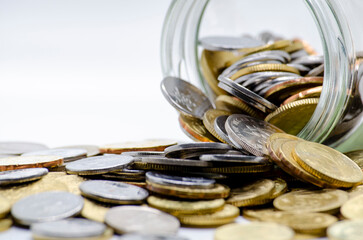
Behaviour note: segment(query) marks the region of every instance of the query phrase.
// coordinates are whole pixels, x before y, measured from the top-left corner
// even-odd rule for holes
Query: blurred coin
[[[49,148],[44,145],[39,143],[25,142],[17,142],[13,141],[15,142],[0,142],[0,154],[15,154],[15,155],[24,153],[32,151],[36,151],[45,149]]]
[[[31,230],[33,234],[38,238],[90,238],[100,236],[105,232],[106,228],[104,224],[97,222],[85,219],[77,218],[71,218],[67,219],[48,222],[35,223],[31,225]]]
[[[81,212],[81,216],[88,219],[99,222],[104,222],[105,216],[107,212],[110,208],[105,206],[100,203],[92,201],[93,200],[84,199],[84,206]]]
[[[267,140],[271,134],[283,131],[276,127],[271,124],[265,122],[261,120],[255,118],[240,114],[236,114],[229,116],[226,122],[226,129],[229,137],[239,144],[246,150],[256,156],[263,156],[267,154],[266,145]]]
[[[74,149],[83,149],[87,151],[87,157],[90,157],[95,156],[100,154],[100,151],[98,146],[94,145],[68,145],[70,146],[65,146],[59,147],[57,148],[64,149],[69,149],[67,148]]]
[[[299,50],[294,52],[290,54],[291,56],[291,60],[293,60],[298,59],[302,57],[307,56],[309,55],[305,49],[301,49],[303,50]]]
[[[11,207],[11,204],[8,199],[1,195],[0,196],[0,218],[2,218],[6,216],[9,212]]]
[[[173,107],[187,115],[202,119],[204,113],[210,109],[214,107],[206,95],[199,89],[190,83],[179,78],[171,77],[167,77],[162,80],[161,85],[161,89],[164,96]]]
[[[244,113],[251,116],[255,117],[259,117],[261,114],[259,113],[254,109],[249,106],[241,100],[235,97],[230,96],[226,95],[221,95],[216,98],[215,103],[217,109],[223,110],[234,113]]]
[[[252,73],[257,72],[270,71],[285,72],[289,72],[294,73],[299,75],[300,74],[299,70],[293,67],[283,64],[261,64],[253,66],[243,68],[234,73],[231,77],[230,75],[230,79],[235,80],[242,76]]]
[[[167,168],[164,170],[169,170],[167,166],[174,166],[179,167],[177,166],[184,167],[206,167],[212,165],[207,162],[202,162],[198,160],[186,159],[173,158],[165,157],[142,157],[137,159],[140,160],[142,164],[146,164],[150,166],[148,169],[154,169],[152,166],[159,168]],[[187,154],[189,155],[183,155],[183,157],[193,157],[198,156],[204,153],[205,152],[191,152]],[[135,165],[139,167],[139,161],[135,161],[134,164]]]
[[[31,168],[52,167],[54,167],[59,166],[63,164],[63,158],[59,156],[18,156],[14,157],[0,158],[0,171],[14,170],[16,169]]]
[[[135,151],[162,151],[167,147],[177,144],[178,143],[172,140],[153,139],[149,139],[149,140],[138,141],[132,142],[127,142],[111,144],[105,145],[100,148],[101,153],[112,153],[119,154],[124,152]]]
[[[147,172],[146,174],[146,178],[148,182],[155,183],[163,185],[176,186],[184,187],[183,186],[199,188],[211,188],[215,185],[215,180],[213,179],[209,179],[201,177],[197,177],[181,176],[165,174],[154,172]]]
[[[14,226],[11,227],[11,228],[5,231],[1,232],[0,233],[0,239],[3,240],[33,240],[32,234],[30,230]]]
[[[289,103],[303,99],[310,98],[319,98],[321,94],[322,90],[322,86],[317,86],[319,87],[310,88],[302,91],[291,96],[285,100],[282,104],[283,105],[285,105]]]
[[[207,152],[220,153],[224,153],[227,151],[232,149],[229,145],[222,143],[209,143],[205,142],[203,143],[190,143],[180,144],[169,147],[164,150],[165,156],[168,158],[190,158],[190,156],[196,157],[197,156],[202,155],[198,153]]]
[[[209,132],[205,127],[203,124],[202,120],[198,118],[190,117],[180,113],[179,118],[179,123],[182,130],[185,134],[193,140],[199,142],[197,141],[204,142],[218,142],[218,139],[216,138],[211,134]]]
[[[271,80],[278,79],[283,77],[296,78],[301,78],[301,75],[295,73],[278,71],[264,71],[260,72],[256,72],[244,75],[234,80],[234,82],[235,82],[239,84],[244,84],[248,85],[252,83],[247,83],[245,82],[250,81],[250,79],[255,79],[259,81],[259,85]]]
[[[357,186],[352,188],[348,190],[349,198],[352,198],[359,195],[363,194],[363,185],[359,185]]]
[[[215,130],[214,127],[214,123],[215,119],[219,116],[228,115],[232,114],[231,113],[227,111],[214,109],[209,109],[211,110],[206,111],[204,115],[203,116],[203,123],[204,125],[211,134],[222,142],[223,142],[223,138],[220,136],[218,134]]]
[[[134,157],[145,156],[164,156],[164,153],[160,151],[132,151],[128,152],[124,152],[120,154],[122,155],[125,155]]]
[[[39,179],[48,173],[48,170],[45,168],[30,168],[26,169],[20,169],[0,172],[0,186],[4,185],[21,183],[26,182],[33,181]]]
[[[359,220],[346,220],[338,222],[330,226],[327,230],[327,235],[329,239],[336,240],[360,240],[362,239],[363,231],[363,220],[361,219]]]
[[[352,151],[344,154],[347,156],[353,161],[362,169],[363,169],[363,150],[355,150],[357,151]]]
[[[243,155],[238,155],[218,154],[204,154],[199,157],[200,160],[210,162],[214,165],[234,166],[239,165],[253,165],[270,164],[268,158],[262,157],[251,156]]]
[[[66,170],[68,173],[82,175],[104,174],[105,173],[119,170],[128,166],[133,162],[134,158],[130,156],[120,155],[108,155],[106,156],[99,156],[87,158],[75,161],[67,164],[66,166]]]
[[[308,66],[315,65],[319,65],[323,64],[324,60],[323,56],[307,55],[308,56],[303,56],[293,60],[291,63],[296,64],[300,64]]]
[[[363,195],[359,195],[350,199],[342,205],[341,209],[340,210],[341,214],[347,219],[363,219]]]
[[[310,70],[306,75],[307,77],[322,76],[324,75],[324,64],[322,64]]]
[[[54,221],[74,216],[80,213],[83,207],[83,201],[82,197],[67,192],[57,191],[50,191],[36,194],[26,197],[20,200],[13,205],[11,209],[11,213],[14,218],[18,222],[23,225],[29,225],[33,223],[43,222],[50,221]]]
[[[248,37],[241,37],[221,36],[209,36],[211,37],[206,37],[202,38],[199,40],[202,47],[211,51],[230,51],[239,49],[252,48],[264,45],[265,44],[261,41],[254,38]]]
[[[152,208],[147,207],[127,206],[112,207],[107,213],[105,219],[106,224],[113,228],[118,234],[131,233],[156,234],[174,234],[179,230],[180,224],[178,220],[173,216]]]
[[[124,234],[117,239],[118,240],[187,240],[189,239],[180,236],[166,235],[145,234],[139,233],[140,234],[135,233],[132,233],[128,234]]]
[[[63,158],[64,162],[68,162],[76,160],[83,158],[87,156],[87,150],[83,149],[74,149],[68,148],[70,149],[64,148],[66,149],[62,149],[58,148],[60,149],[49,149],[37,151],[28,152],[21,155],[24,156],[58,156]]]
[[[148,193],[146,190],[139,187],[124,183],[120,182],[103,180],[89,180],[81,183],[79,187],[82,193],[82,195],[88,198],[107,203],[118,204],[137,204],[142,203],[144,199],[148,198]]]

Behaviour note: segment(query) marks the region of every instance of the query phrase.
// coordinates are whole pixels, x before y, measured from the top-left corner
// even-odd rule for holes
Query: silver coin
[[[260,96],[256,94],[250,90],[238,84],[227,78],[219,76],[218,79],[222,82],[219,82],[218,86],[222,88],[231,94],[234,95],[242,100],[248,104],[260,110],[265,113],[270,112],[271,112],[277,109],[277,106]],[[235,91],[230,91],[230,89],[227,89],[223,87],[226,85],[230,87]],[[234,94],[238,91],[238,95]]]
[[[84,175],[103,174],[108,172],[115,171],[119,170],[128,166],[133,162],[134,158],[130,156],[120,155],[108,155],[104,156],[99,156],[87,158],[75,161],[67,164],[66,169],[67,172],[73,174]]]
[[[86,219],[76,218],[67,219],[49,222],[36,223],[31,225],[31,230],[33,235],[44,238],[79,238],[96,237],[101,235],[106,231],[106,226],[102,223],[97,222]]]
[[[297,77],[301,77],[300,75],[293,73],[289,72],[273,71],[264,71],[260,72],[257,72],[244,75],[240,77],[233,81],[240,84],[244,84],[244,83],[252,78],[262,78],[266,80],[269,79],[274,79],[280,77],[290,76]]]
[[[161,89],[164,96],[173,107],[187,115],[201,119],[202,119],[205,112],[210,109],[214,107],[208,98],[201,90],[190,83],[179,78],[171,77],[167,77],[162,80],[161,85]]]
[[[174,234],[179,230],[180,224],[177,218],[171,215],[167,214],[163,212],[149,207],[131,206],[120,206],[111,208],[106,214],[105,219],[105,223],[112,228],[119,234],[128,233],[156,234]]]
[[[158,165],[171,166],[191,167],[206,167],[211,165],[205,162],[202,162],[198,160],[184,159],[173,158],[167,157],[142,157],[138,159],[141,160],[139,161],[146,163]],[[198,156],[203,153],[197,153]],[[191,154],[189,155],[187,155],[187,157],[192,156]]]
[[[69,145],[71,146],[66,146],[58,147],[64,149],[64,148],[69,149],[67,148],[74,149],[83,149],[87,151],[87,157],[90,157],[99,155],[100,153],[99,147],[95,145]]]
[[[299,70],[300,73],[302,74],[306,73],[310,71],[310,68],[304,65],[296,63],[288,63],[287,66],[293,67]]]
[[[257,61],[244,64],[242,67],[243,68],[249,67],[262,64],[281,64],[281,62],[280,61],[272,60],[264,60],[262,61]]]
[[[287,81],[293,80],[295,79],[302,78],[302,76],[298,75],[294,76],[283,76],[275,78],[272,78],[257,85],[253,90],[253,91],[262,96],[264,95],[266,91],[265,89],[269,89],[272,86],[277,83],[281,83]]]
[[[229,51],[247,48],[251,48],[261,46],[265,44],[261,41],[250,37],[239,37],[217,36],[211,36],[209,37],[205,37],[200,39],[200,43],[203,48],[212,51]]]
[[[89,198],[99,201],[116,204],[132,204],[141,203],[149,196],[148,191],[142,188],[132,185],[120,182],[104,180],[90,180],[81,183],[79,187],[83,195]]]
[[[214,124],[214,128],[217,134],[227,143],[233,147],[237,149],[238,149],[238,147],[234,145],[234,144],[229,138],[225,128],[225,123],[228,117],[228,115],[222,115],[224,116],[219,116],[215,119]]]
[[[301,76],[293,73],[281,72],[280,76],[277,76],[277,73],[280,73],[280,72],[276,72],[273,77],[269,74],[263,74],[266,72],[260,72],[260,76],[256,76],[247,80],[242,83],[242,86],[249,88],[259,85],[264,82],[278,78],[284,77],[301,78]]]
[[[5,231],[0,232],[0,240],[33,240],[32,233],[27,229],[22,228],[13,226],[11,228]]]
[[[340,240],[360,240],[362,239],[363,231],[363,220],[361,219],[356,219],[354,220],[346,220],[340,221],[328,227],[327,231],[327,235],[329,239]]]
[[[266,148],[266,144],[267,140],[271,134],[283,131],[273,125],[266,122],[246,115],[238,114],[234,114],[229,116],[226,122],[226,129],[229,136],[231,138],[236,142],[237,142],[246,150],[256,156],[263,156],[267,153]]]
[[[21,199],[14,204],[11,209],[11,213],[15,220],[20,223],[24,225],[29,225],[33,223],[52,221],[59,220],[74,216],[80,213],[83,207],[83,198],[77,195],[68,192],[56,191],[49,191],[35,194]]]
[[[145,181],[145,176],[135,176],[121,175],[113,173],[106,173],[108,174],[103,174],[101,175],[103,179],[109,180],[120,181]]]
[[[268,31],[263,31],[265,32],[261,32],[258,36],[258,38],[265,42],[266,44],[270,44],[276,42],[274,41],[282,40],[283,38],[279,36],[275,35],[275,34]]]
[[[292,61],[301,57],[308,56],[309,54],[303,49],[296,51],[290,54],[291,58]]]
[[[44,168],[29,168],[27,169],[20,169],[0,172],[0,186],[12,184],[21,183],[32,181],[39,179],[48,173],[48,169]]]
[[[304,56],[293,60],[291,63],[294,64],[300,64],[309,66],[312,65],[320,65],[324,63],[324,59],[323,56],[307,55],[309,56]]]
[[[132,169],[122,168],[124,169],[122,169],[118,171],[113,172],[113,174],[121,175],[125,175],[126,177],[126,175],[139,176],[145,176],[145,172],[144,170]]]
[[[202,154],[206,152],[221,153],[223,153],[227,151],[232,149],[228,144],[220,143],[203,142],[203,143],[197,142],[199,143],[194,143],[180,144],[169,147],[164,150],[165,156],[165,157],[170,158],[179,158],[186,159],[195,158]]]
[[[152,234],[148,235],[144,234],[125,234],[121,236],[120,236],[119,240],[189,240],[186,238],[178,236],[166,235],[156,235]]]
[[[48,147],[44,145],[39,143],[25,142],[0,142],[0,154],[13,154],[17,155],[32,151],[36,151],[46,149],[48,149]]]
[[[120,154],[122,155],[126,155],[134,157],[143,156],[164,156],[164,153],[160,151],[132,151],[128,152],[124,152]]]
[[[253,165],[270,164],[268,158],[264,157],[259,157],[247,155],[238,155],[218,154],[207,154],[200,156],[200,160],[203,161],[209,161],[213,163],[211,164],[233,165]]]
[[[203,188],[210,188],[214,186],[215,182],[215,180],[201,177],[196,177],[182,176],[163,174],[155,172],[147,172],[146,175],[146,180],[153,183],[165,185],[182,186],[190,187]]]
[[[324,74],[324,64],[322,64],[312,69],[307,73],[306,77],[321,76],[325,75]]]
[[[66,149],[62,149],[58,148],[60,149],[49,149],[37,151],[28,152],[21,155],[24,156],[58,156],[63,158],[64,160],[64,162],[69,162],[77,160],[83,158],[87,156],[87,151],[84,149],[70,149],[64,148]]]

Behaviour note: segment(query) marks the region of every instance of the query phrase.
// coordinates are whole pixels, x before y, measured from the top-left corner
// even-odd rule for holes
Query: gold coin
[[[106,145],[101,147],[100,150],[101,153],[106,153],[121,154],[122,152],[137,151],[162,151],[167,147],[178,144],[174,141],[172,140],[154,139],[150,139],[148,140],[139,141],[133,142],[126,142],[111,144]]]
[[[296,190],[282,195],[276,198],[273,202],[274,207],[278,209],[283,211],[306,212],[314,212],[333,213],[337,211],[343,203],[345,203],[348,199],[348,194],[344,191],[336,189],[324,189],[320,190]]]
[[[273,180],[275,184],[272,192],[270,198],[271,200],[276,198],[286,192],[288,187],[286,181],[280,178],[278,178]]]
[[[304,46],[302,42],[298,41],[292,41],[294,42],[290,42],[292,43],[286,47],[285,47],[280,50],[290,53],[304,49]]]
[[[84,200],[84,204],[83,208],[81,212],[82,217],[95,221],[102,222],[104,222],[105,217],[106,213],[109,209],[109,207],[106,207],[106,206],[99,203],[97,203],[93,201],[91,201],[85,198]]]
[[[273,165],[269,164],[265,164],[263,165],[259,165],[243,166],[223,167],[206,167],[202,169],[204,172],[215,173],[227,174],[240,173],[262,173],[271,171],[273,169]]]
[[[215,232],[214,240],[261,240],[292,240],[294,237],[294,231],[290,228],[286,226],[275,223],[252,222],[254,223],[250,223],[240,224],[236,223],[230,224],[217,228]]]
[[[79,186],[85,179],[77,175],[66,175],[62,176],[54,177],[55,180],[66,185],[69,192],[74,194],[81,195],[81,190],[80,192]]]
[[[0,196],[0,218],[4,218],[9,212],[11,208],[11,205],[8,199],[1,195]]]
[[[232,189],[230,193],[230,197],[225,201],[229,204],[239,207],[251,206],[260,205],[266,203],[266,199],[270,200],[275,185],[274,181],[267,179],[261,179],[246,185],[240,188]]]
[[[334,224],[327,229],[327,235],[330,240],[360,240],[362,239],[363,231],[363,220],[361,219],[359,220],[346,220],[338,222]]]
[[[347,156],[353,161],[362,169],[363,169],[363,150],[355,150],[357,151],[352,151],[344,154]]]
[[[280,157],[277,155],[281,145],[285,142],[287,141],[294,140],[298,140],[299,138],[293,135],[288,134],[284,133],[275,133],[271,135],[270,136],[266,143],[266,148],[268,152],[270,159],[273,161],[280,167],[284,170],[284,168],[285,166],[281,164]]]
[[[215,104],[217,109],[228,111],[234,113],[241,113],[249,115],[257,118],[261,118],[261,113],[260,113],[256,110],[252,108],[241,100],[235,97],[226,95],[219,95],[215,100]]]
[[[212,213],[199,215],[200,214],[194,215],[179,215],[177,216],[181,224],[189,226],[198,227],[209,227],[221,225],[233,222],[239,215],[240,213],[239,209],[237,207],[227,204],[225,204],[222,210]]]
[[[203,123],[207,130],[216,138],[222,142],[226,143],[217,133],[214,128],[214,122],[217,117],[225,115],[231,115],[231,113],[227,111],[214,109],[209,109],[211,110],[206,111],[203,116]]]
[[[13,222],[11,218],[7,218],[5,219],[1,219],[0,222],[0,232],[8,230],[11,226],[12,226]]]
[[[332,183],[338,187],[352,187],[360,184],[363,180],[363,175],[362,171],[356,163],[355,163],[349,158],[343,154],[327,146],[317,143],[302,141],[297,144],[294,152],[293,153],[296,160],[304,169],[319,178],[323,179],[328,182]]]
[[[62,238],[43,236],[33,234],[32,236],[34,240],[60,240],[64,239],[71,240],[109,240],[113,237],[114,233],[112,229],[108,227],[107,227],[104,233],[100,236],[89,237],[73,238]]]
[[[265,98],[273,103],[278,104],[282,103],[283,101],[289,97],[302,91],[313,87],[321,86],[323,83],[323,77],[303,77],[301,78],[295,79],[283,82],[272,87],[266,92],[264,96]]]
[[[358,185],[360,186],[357,186],[348,190],[349,198],[352,198],[359,195],[363,194],[363,185]]]
[[[257,64],[259,65],[255,65],[243,68],[234,73],[230,78],[233,80],[235,80],[240,77],[245,75],[257,72],[267,71],[292,72],[290,73],[300,74],[299,70],[296,69],[296,68],[283,64]]]
[[[317,86],[319,87],[310,88],[302,91],[291,96],[284,101],[281,105],[285,105],[292,102],[303,99],[310,98],[319,98],[321,94],[322,90],[322,86]]]
[[[270,123],[278,127],[284,131],[289,134],[296,135],[303,129],[310,119],[314,112],[319,101],[319,98],[311,98],[305,99],[289,103],[280,107],[273,112],[268,115],[265,119],[265,121]]]
[[[63,164],[63,158],[58,156],[16,156],[14,157],[8,157],[0,158],[0,171],[4,171],[11,170],[28,168],[47,167],[52,167],[59,166]]]
[[[363,219],[363,195],[359,195],[350,199],[342,205],[340,211],[343,216],[348,219]]]
[[[206,128],[201,120],[196,118],[187,116],[180,113],[179,118],[179,123],[181,127],[185,134],[195,141],[208,142],[218,142],[218,139],[213,136]]]
[[[171,196],[180,198],[193,199],[213,199],[224,198],[228,196],[230,191],[229,187],[226,186],[221,184],[215,184],[214,187],[210,188],[192,188],[188,187],[170,186],[153,183],[146,181],[147,187],[147,189],[153,192],[163,195]]]
[[[220,210],[224,208],[225,203],[224,199],[218,199],[202,201],[180,201],[165,199],[153,196],[149,196],[147,200],[148,204],[153,207],[176,216],[180,215],[203,214],[209,214]]]

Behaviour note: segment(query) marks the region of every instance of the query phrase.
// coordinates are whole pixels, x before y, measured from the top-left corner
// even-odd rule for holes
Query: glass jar
[[[360,67],[363,57],[363,32],[360,27],[363,22],[363,1],[359,0],[342,1],[338,0],[276,0],[272,1],[264,0],[251,1],[247,0],[226,0],[222,1],[214,0],[174,0],[171,4],[164,22],[161,44],[161,58],[163,75],[179,77],[188,80],[205,90],[210,98],[214,97],[202,75],[199,61],[200,57],[199,38],[211,35],[228,35],[255,34],[265,30],[271,31],[290,39],[297,36],[314,44],[313,46],[324,55],[324,83],[319,102],[313,115],[298,136],[308,140],[323,143],[344,152],[363,148],[363,117],[362,113],[363,93],[362,67]]]

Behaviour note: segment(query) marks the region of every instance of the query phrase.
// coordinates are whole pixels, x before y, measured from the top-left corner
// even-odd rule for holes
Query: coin
[[[327,235],[329,239],[336,240],[358,240],[362,239],[363,231],[363,220],[346,220],[335,223],[327,229]]]
[[[39,179],[48,173],[48,170],[45,168],[30,168],[26,169],[20,169],[0,172],[0,186],[12,184],[16,184],[21,183],[32,181]]]
[[[233,222],[239,215],[240,213],[239,209],[237,207],[227,204],[225,204],[222,210],[214,212],[215,213],[206,214],[184,215],[179,215],[177,216],[180,221],[182,225],[197,227],[212,227],[221,225]]]
[[[355,150],[357,151],[352,151],[344,154],[347,156],[353,161],[362,169],[363,169],[363,150]]]
[[[309,55],[305,56],[295,59],[292,61],[290,62],[293,63],[300,64],[309,66],[310,65],[319,65],[323,64],[324,58],[323,60],[323,56],[322,56]]]
[[[286,181],[280,178],[278,178],[273,180],[275,184],[272,192],[270,198],[271,200],[276,198],[284,193],[288,190],[288,187]]]
[[[157,170],[160,168],[165,168],[165,170],[171,170],[170,166],[181,167],[205,167],[210,166],[210,164],[206,162],[202,162],[198,160],[186,159],[182,159],[166,157],[145,157],[143,158],[139,158],[139,160],[143,163],[150,164],[148,169],[153,169]],[[198,156],[204,153],[203,152],[197,153],[199,152],[192,152],[189,154],[194,154]],[[134,166],[139,164],[141,162],[135,161]],[[182,156],[185,157],[191,157],[195,155],[185,155],[187,156]]]
[[[188,201],[172,200],[161,198],[154,196],[150,196],[147,200],[148,204],[152,207],[171,214],[175,216],[182,215],[203,214],[207,214],[215,212],[221,210],[225,204],[224,199],[219,199],[199,201]]]
[[[68,173],[82,175],[104,174],[105,173],[118,170],[126,167],[133,162],[134,158],[130,156],[120,155],[108,155],[106,156],[99,156],[87,158],[75,161],[67,164],[66,166],[66,170]]]
[[[119,154],[124,152],[133,151],[162,151],[167,147],[177,144],[178,143],[172,140],[152,139],[147,140],[132,142],[126,142],[111,144],[105,145],[100,148],[101,153],[110,153]]]
[[[276,198],[273,202],[274,207],[278,209],[283,211],[314,212],[333,213],[337,211],[348,199],[348,194],[342,190],[334,189],[323,189],[321,190],[298,190],[286,193]]]
[[[270,240],[292,240],[294,237],[294,231],[290,228],[286,226],[274,223],[265,223],[256,222],[250,223],[240,224],[236,223],[225,225],[216,229],[214,237],[214,240],[241,240],[239,239],[248,240],[255,240],[259,239]]]
[[[107,212],[110,208],[100,203],[97,203],[93,201],[86,199],[84,199],[84,204],[83,208],[81,212],[81,216],[88,219],[99,222],[104,222],[105,216]]]
[[[54,177],[54,181],[56,181],[62,183],[67,186],[68,193],[69,192],[77,195],[81,195],[81,190],[80,192],[79,186],[85,179],[77,175],[64,175],[60,176],[56,176]]]
[[[87,151],[87,157],[90,157],[99,155],[100,153],[99,147],[94,145],[71,145],[67,146],[63,146],[58,148],[65,149],[69,148],[71,149],[75,148],[76,149],[83,149]]]
[[[296,68],[283,64],[260,64],[258,65],[257,65],[240,69],[240,70],[233,74],[230,78],[233,80],[234,80],[242,76],[250,73],[266,71],[282,71],[291,72],[296,74],[300,74],[299,70],[296,69]]]
[[[152,183],[146,180],[147,189],[155,193],[163,195],[181,198],[186,199],[213,199],[224,198],[228,196],[230,191],[229,187],[221,184],[215,184],[213,188],[196,188],[173,186],[164,185],[160,184]]]
[[[270,164],[268,158],[264,157],[260,157],[245,155],[238,155],[218,154],[204,154],[199,157],[200,161],[205,161],[210,162],[215,166],[236,166],[241,165],[239,166],[258,165],[263,165]]]
[[[232,189],[230,193],[230,197],[226,201],[227,203],[238,207],[251,206],[260,205],[270,201],[270,198],[274,189],[275,184],[274,181],[267,179],[261,179],[254,182],[246,184],[243,187]]]
[[[21,155],[24,156],[58,156],[63,158],[64,162],[68,162],[76,160],[83,158],[87,156],[87,151],[84,149],[70,149],[64,148],[66,149],[62,149],[58,148],[60,149],[48,149],[36,151],[28,152]]]
[[[246,150],[256,156],[263,156],[267,154],[266,145],[267,140],[271,134],[283,131],[276,127],[271,124],[265,122],[261,120],[255,118],[240,114],[234,114],[229,116],[226,122],[226,129],[229,137],[239,144]]]
[[[89,180],[81,183],[79,187],[82,193],[82,195],[88,198],[107,203],[118,204],[139,204],[143,202],[148,196],[148,192],[144,189],[139,187],[124,183],[120,182],[103,180]]]
[[[261,114],[259,113],[241,100],[235,97],[226,95],[221,95],[216,98],[215,103],[217,109],[223,110],[234,113],[242,113],[255,117],[259,118]]]
[[[161,85],[161,90],[164,96],[173,107],[179,111],[187,115],[201,119],[206,111],[214,107],[206,95],[199,89],[190,83],[179,78],[173,77],[167,77],[162,80]]]
[[[66,218],[77,215],[82,210],[83,206],[83,201],[82,197],[67,192],[57,191],[50,191],[32,195],[24,198],[18,201],[12,206],[11,211],[12,216],[14,217],[16,221],[23,225],[29,225],[33,223],[43,222],[48,221],[54,221]]]
[[[218,135],[214,128],[214,122],[217,117],[225,115],[230,115],[231,113],[227,111],[214,109],[209,109],[211,110],[206,111],[204,115],[203,116],[203,123],[204,125],[211,134],[219,140],[223,142],[223,138]]]
[[[293,95],[285,100],[282,104],[283,105],[285,105],[292,102],[303,99],[310,98],[319,98],[322,91],[322,86],[317,86],[319,87],[308,88],[310,89],[304,90],[294,95]]]
[[[187,240],[189,239],[179,236],[166,235],[154,234],[149,234],[135,233],[131,233],[129,234],[124,234],[117,239],[118,240]]]
[[[296,135],[302,130],[309,121],[315,110],[319,101],[319,98],[309,98],[295,101],[282,106],[277,109],[273,112],[268,115],[265,119],[265,121],[270,123],[281,129],[289,134]]]
[[[4,196],[0,195],[0,218],[3,218],[9,213],[11,206],[10,202]]]
[[[252,48],[264,45],[265,44],[261,41],[254,38],[248,37],[241,37],[221,36],[208,36],[210,37],[206,37],[199,39],[200,43],[203,48],[212,51],[229,51],[248,48]]]
[[[30,168],[53,167],[62,165],[63,163],[63,158],[58,156],[15,156],[17,157],[12,157],[0,158],[0,171],[4,171],[20,169],[29,168]]]
[[[46,149],[48,148],[44,145],[39,143],[27,142],[17,142],[13,141],[15,142],[0,142],[0,154],[16,154],[14,155],[22,154],[27,152],[41,150]]]
[[[164,153],[160,151],[132,151],[128,152],[124,152],[120,154],[122,155],[125,155],[134,157],[151,156],[164,156]]]
[[[104,224],[97,222],[85,219],[75,218],[71,218],[67,219],[59,220],[55,221],[36,223],[32,224],[30,228],[34,236],[45,238],[90,238],[100,236],[105,232],[106,228]]]
[[[306,75],[307,77],[318,76],[323,76],[324,74],[324,64],[322,64],[310,70]]]
[[[350,199],[342,205],[341,209],[340,210],[341,214],[347,219],[363,219],[363,195],[359,195]]]
[[[214,128],[216,132],[223,140],[222,142],[226,143],[235,148],[241,150],[241,152],[247,152],[241,149],[243,148],[240,146],[236,146],[231,140],[228,136],[228,134],[225,128],[225,123],[228,117],[229,116],[220,116],[216,118],[214,122]]]
[[[193,153],[198,151],[201,152],[211,152],[211,151],[215,152],[219,152],[223,153],[227,151],[232,149],[229,145],[222,143],[210,143],[204,142],[206,143],[190,143],[180,144],[169,147],[164,150],[165,156],[169,158],[174,158],[176,157],[185,158],[184,156],[188,154],[189,152]]]
[[[156,234],[174,234],[179,230],[180,224],[178,220],[173,216],[165,213],[153,208],[148,207],[128,206],[120,206],[111,208],[107,213],[105,219],[106,224],[113,228],[118,234],[131,233]]]
[[[28,230],[23,228],[12,226],[11,228],[3,232],[0,232],[0,239],[5,240],[30,240],[34,239],[32,237],[31,231]]]
[[[362,171],[359,166],[346,156],[343,154],[327,146],[317,143],[302,141],[296,145],[295,152],[293,153],[296,160],[305,170],[316,176],[334,184],[341,187],[352,187],[360,184],[363,180],[363,175]]]
[[[193,140],[199,142],[197,141],[206,142],[218,142],[218,139],[216,138],[211,134],[209,132],[205,127],[203,124],[202,120],[201,120],[197,118],[187,116],[183,114],[179,114],[179,123],[182,130],[185,134]]]
[[[359,195],[363,194],[363,185],[359,185],[355,187],[348,190],[349,198],[352,198]]]

